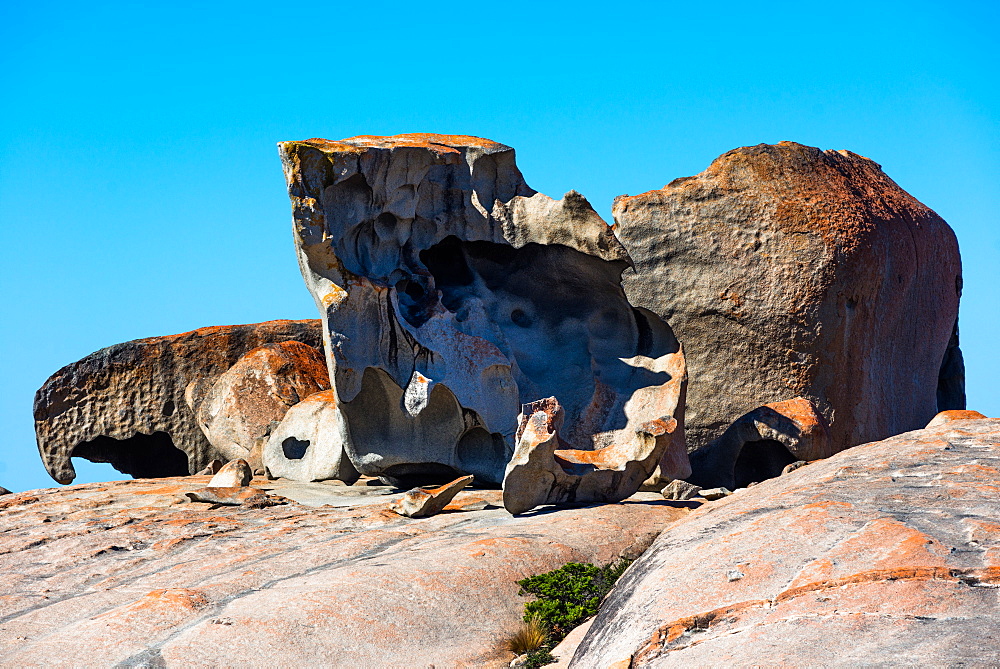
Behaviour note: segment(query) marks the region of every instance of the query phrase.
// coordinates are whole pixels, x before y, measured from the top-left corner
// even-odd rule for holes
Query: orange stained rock
[[[423,148],[430,149],[439,154],[453,153],[458,154],[458,149],[469,148],[478,148],[490,150],[509,150],[507,146],[490,140],[473,136],[432,134],[428,133],[410,133],[392,136],[369,136],[365,135],[336,140],[313,138],[297,142],[286,142],[287,145],[300,144],[308,144],[326,152],[338,152],[359,154],[370,148],[390,149],[404,147]]]
[[[634,447],[627,444],[614,444],[604,448],[592,450],[564,449],[558,449],[554,451],[554,455],[561,466],[565,463],[584,464],[589,464],[598,469],[611,470],[621,468],[626,462],[630,461]],[[677,421],[672,418],[651,420],[642,426],[651,434],[658,435],[668,433],[676,429]]]
[[[892,518],[882,518],[870,522],[852,536],[840,542],[821,559],[805,566],[793,580],[790,587],[794,589],[812,583],[852,577],[854,573],[933,568],[948,569],[949,548],[939,541]]]
[[[849,151],[839,150],[821,150],[788,141],[771,146],[764,144],[734,149],[717,158],[701,175],[676,179],[662,188],[633,196],[621,196],[615,200],[614,209],[624,211],[629,207],[655,201],[674,191],[703,191],[709,181],[720,189],[739,191],[751,186],[764,196],[773,198],[776,218],[787,233],[816,232],[832,248],[845,252],[855,251],[871,227],[872,218],[891,218],[895,211],[906,209],[932,215],[931,210],[897,186],[874,161]],[[815,167],[807,171],[790,171],[783,168],[782,161],[809,161]],[[810,158],[815,153],[820,160]]]
[[[185,588],[170,588],[151,591],[135,602],[130,608],[135,609],[178,608],[194,611],[208,605],[209,601],[202,593],[196,590]]]
[[[940,412],[928,423],[927,427],[931,427],[958,420],[972,420],[985,419],[988,417],[978,411],[970,410],[949,410]]]

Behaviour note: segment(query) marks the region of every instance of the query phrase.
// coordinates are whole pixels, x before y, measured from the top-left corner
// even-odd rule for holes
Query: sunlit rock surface
[[[684,522],[666,529],[647,552],[624,573],[575,652],[572,667],[646,666],[994,666],[1000,657],[1000,419],[959,420],[856,447],[698,508]]]
[[[136,340],[104,348],[54,373],[37,392],[33,408],[39,453],[48,472],[57,481],[68,484],[76,477],[71,458],[80,457],[96,462],[108,462],[121,472],[137,477],[173,476],[197,472],[215,458],[231,459],[208,441],[196,422],[192,406],[198,407],[218,378],[250,350],[269,343],[298,341],[315,348],[323,347],[320,322],[279,320],[256,324],[208,327],[181,334]]]
[[[317,139],[280,144],[293,210],[293,229],[303,275],[323,318],[332,386],[343,422],[343,447],[357,471],[404,485],[452,480],[457,474],[473,474],[481,482],[499,484],[512,453],[520,405],[554,395],[566,412],[562,437],[571,448],[589,450],[612,445],[624,434],[635,437],[631,423],[659,419],[663,413],[629,416],[625,406],[636,393],[663,386],[675,378],[663,370],[681,349],[666,322],[628,302],[620,282],[629,258],[609,228],[579,193],[571,192],[558,202],[529,188],[515,164],[513,149],[492,141],[466,136],[404,135],[393,137],[358,137],[337,141]],[[682,405],[673,417],[683,430]]]
[[[848,151],[826,151],[790,142],[733,149],[719,157],[700,175],[675,179],[660,190],[615,199],[616,233],[636,265],[624,273],[626,294],[634,305],[647,308],[669,322],[685,348],[690,383],[685,422],[689,450],[704,447],[742,415],[766,403],[804,396],[829,420],[834,451],[922,427],[941,409],[965,409],[963,369],[956,330],[962,269],[955,235],[942,219],[895,184],[875,162]]]
[[[214,489],[230,507],[187,501],[187,494],[206,491],[207,475],[178,478],[127,481],[30,491],[0,498],[0,666],[282,666],[394,667],[407,666],[502,666],[514,657],[504,646],[521,622],[525,600],[515,581],[558,568],[569,561],[605,564],[643,551],[662,527],[690,513],[644,493],[629,502],[513,517],[500,507],[500,491],[466,490],[436,516],[420,519],[404,518],[388,508],[404,494],[391,488],[253,480],[249,489]],[[255,488],[283,503],[255,509]]]
[[[443,510],[454,498],[456,494],[473,482],[474,477],[469,474],[441,486],[433,487],[415,488],[409,491],[397,501],[392,504],[390,508],[401,515],[414,518],[431,516]]]
[[[262,473],[262,450],[269,437],[272,422],[281,420],[289,409],[307,397],[330,387],[324,356],[316,348],[297,341],[287,341],[259,347],[248,352],[218,378],[200,402],[193,398],[197,422],[213,447],[229,460],[241,458],[248,460],[252,470]]]
[[[262,453],[263,465],[271,475],[299,481],[318,481],[335,479],[350,484],[359,479],[359,474],[350,461],[344,449],[345,422],[337,406],[335,395],[332,390],[326,390],[309,396],[288,410],[278,425],[272,431]]]
[[[616,502],[633,495],[658,467],[666,479],[684,479],[692,473],[678,423],[671,416],[682,396],[683,369],[674,369],[675,384],[662,388],[656,401],[663,413],[663,418],[630,425],[631,434],[620,434],[613,445],[594,450],[567,449],[560,436],[565,413],[554,397],[525,405],[520,416],[516,450],[506,469],[503,484],[504,507],[513,514],[523,513],[540,505],[594,502]]]

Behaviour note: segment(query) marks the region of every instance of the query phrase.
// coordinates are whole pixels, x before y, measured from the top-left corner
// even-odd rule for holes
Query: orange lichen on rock
[[[314,483],[269,482],[269,494],[303,496],[316,506],[285,505],[266,508],[174,504],[174,489],[194,487],[186,477],[154,481],[131,480],[101,492],[92,484],[36,491],[37,503],[0,511],[0,590],[0,656],[5,667],[50,664],[72,647],[74,656],[101,667],[123,664],[313,666],[319,657],[341,666],[410,666],[415,658],[441,666],[497,666],[513,659],[503,642],[519,624],[524,609],[516,580],[558,568],[569,561],[603,564],[642,552],[662,526],[686,515],[688,510],[652,505],[607,505],[515,520],[501,508],[441,514],[416,523],[388,510],[374,490]],[[460,492],[455,501],[499,501],[499,491]],[[95,496],[110,496],[100,507],[83,511],[78,503]],[[358,596],[360,584],[378,596]]]
[[[964,423],[960,434],[947,424],[852,448],[796,471],[794,476],[774,478],[695,511],[685,522],[668,528],[630,569],[627,580],[607,600],[573,657],[573,666],[602,668],[627,657],[633,666],[767,665],[844,664],[885,661],[902,664],[1000,662],[1000,646],[981,641],[999,627],[1000,539],[1000,495],[994,494],[994,468],[1000,464],[1000,419],[981,419]],[[952,485],[963,485],[967,493],[957,496],[943,494]],[[927,449],[927,443],[946,441],[948,448]],[[973,458],[986,467],[958,467]],[[840,643],[828,643],[834,631]]]
[[[322,348],[322,329],[319,320],[303,321],[278,320],[258,324],[206,327],[181,334],[141,339],[104,348],[54,373],[35,394],[34,415],[39,452],[50,475],[61,483],[70,483],[75,476],[71,457],[80,457],[98,462],[109,462],[124,473],[141,478],[195,473],[220,456],[220,451],[209,442],[195,420],[195,410],[221,374],[230,369],[244,354],[263,345],[293,341],[316,350]]]
[[[736,418],[766,403],[797,396],[808,398],[829,422],[833,451],[925,426],[937,410],[964,408],[964,376],[956,328],[962,278],[956,237],[945,221],[902,189],[873,161],[848,151],[827,151],[790,142],[737,148],[722,155],[699,175],[672,181],[662,189],[616,199],[613,209],[617,234],[635,264],[624,276],[628,299],[668,320],[686,349],[695,383],[687,396],[693,415],[685,426],[692,451],[713,442]]]
[[[937,413],[927,426],[928,428],[933,427],[958,420],[975,420],[988,418],[984,414],[973,410],[948,410]]]
[[[439,153],[458,153],[457,148],[477,148],[495,150],[508,150],[507,146],[490,140],[472,136],[425,133],[411,133],[391,136],[377,136],[365,135],[336,140],[317,138],[307,139],[300,142],[287,142],[287,144],[299,143],[311,145],[328,152],[360,153],[369,148],[393,149],[403,147],[421,148],[430,149]]]

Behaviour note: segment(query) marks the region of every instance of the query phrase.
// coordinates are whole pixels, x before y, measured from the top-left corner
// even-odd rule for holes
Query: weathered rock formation
[[[246,458],[254,471],[262,469],[261,452],[269,436],[272,422],[281,420],[289,408],[308,396],[331,387],[324,357],[315,347],[296,341],[285,341],[256,348],[246,353],[230,368],[219,376],[201,401],[190,405],[196,412],[196,420],[212,446],[228,460]]]
[[[301,481],[339,480],[352,485],[359,477],[359,473],[351,463],[344,449],[345,422],[337,406],[335,395],[331,389],[311,395],[289,409],[281,421],[272,431],[263,453],[263,465],[272,476]]]
[[[936,427],[954,421],[959,420],[982,419],[987,417],[978,411],[966,410],[947,410],[939,413],[927,424],[927,428]]]
[[[617,502],[632,496],[658,467],[667,480],[687,477],[691,472],[682,436],[672,415],[682,397],[683,375],[683,358],[676,358],[680,368],[668,370],[674,380],[654,395],[664,413],[663,419],[628,425],[632,434],[619,434],[612,445],[594,450],[567,449],[559,436],[565,413],[554,397],[524,405],[519,420],[516,451],[506,468],[503,484],[504,507],[513,514],[523,513],[540,505],[595,502]],[[632,414],[631,406],[626,405],[626,415]]]
[[[830,423],[833,449],[840,449],[922,427],[940,409],[964,409],[964,382],[956,327],[962,272],[955,235],[942,219],[895,184],[873,161],[847,151],[825,151],[788,142],[735,149],[719,157],[700,175],[676,179],[662,189],[615,200],[616,234],[635,263],[623,276],[628,300],[668,321],[685,347],[690,380],[685,423],[689,449],[701,448],[720,436],[735,419],[761,405],[800,396],[812,401]]]
[[[514,658],[504,645],[521,622],[524,602],[516,580],[557,568],[569,561],[605,564],[624,556],[634,557],[650,544],[660,528],[690,512],[658,502],[637,501],[513,518],[500,507],[500,491],[462,491],[443,512],[416,523],[389,510],[389,502],[402,496],[385,488],[257,480],[252,483],[272,496],[301,501],[260,508],[174,501],[208,482],[208,477],[192,477],[91,484],[0,497],[0,664],[4,666],[320,666],[359,667],[442,666],[501,666]],[[491,502],[492,509],[464,511],[482,501]]]
[[[415,488],[409,491],[402,497],[391,505],[391,509],[397,513],[406,517],[417,518],[435,515],[444,509],[462,489],[472,483],[474,476],[468,475],[459,478],[449,483],[436,487]]]
[[[785,468],[799,461],[809,461],[829,457],[833,452],[826,420],[809,401],[803,398],[767,404],[748,413],[738,419],[717,439],[704,448],[692,453],[690,460],[693,473],[689,481],[705,488],[724,487],[732,490],[781,475]]]
[[[1000,657],[1000,418],[956,421],[859,446],[704,506],[660,535],[654,544],[620,579],[573,656],[572,667],[646,666],[797,666],[879,664],[922,666],[995,665]]]
[[[627,416],[626,405],[637,392],[664,387],[673,377],[662,370],[681,350],[666,322],[628,302],[620,282],[629,258],[610,229],[579,193],[571,192],[558,202],[529,188],[515,165],[513,149],[492,141],[466,136],[403,135],[394,137],[357,137],[339,141],[316,139],[280,144],[293,209],[294,231],[302,273],[322,315],[328,342],[327,358],[338,410],[341,414],[344,451],[359,472],[403,485],[473,473],[482,483],[500,483],[513,450],[520,405],[554,395],[567,413],[561,438],[574,450],[610,447],[623,432],[634,438],[634,425],[664,417],[662,412]],[[672,417],[683,430],[682,406]]]
[[[213,475],[209,482],[207,487],[240,487],[247,486],[253,477],[252,471],[248,463],[242,459],[238,459],[228,463],[221,467],[219,471]]]
[[[70,483],[76,475],[70,458],[80,457],[96,462],[107,462],[123,473],[138,477],[171,476],[197,472],[223,453],[206,439],[198,425],[191,406],[198,406],[216,380],[247,352],[266,344],[295,340],[321,349],[323,336],[318,321],[283,321],[247,325],[208,327],[176,335],[135,340],[105,348],[55,372],[35,394],[34,417],[39,451],[46,469],[57,482]]]
[[[249,506],[253,508],[261,508],[274,505],[267,494],[263,490],[250,486],[237,486],[229,487],[208,486],[184,493],[193,502],[202,502],[226,506]]]

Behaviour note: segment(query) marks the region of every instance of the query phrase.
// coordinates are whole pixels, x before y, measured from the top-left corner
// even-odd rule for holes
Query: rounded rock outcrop
[[[848,151],[826,151],[791,142],[738,148],[724,154],[697,176],[676,179],[660,190],[615,199],[616,234],[635,263],[623,276],[629,301],[668,321],[684,346],[691,380],[685,424],[689,449],[705,447],[741,415],[761,405],[800,396],[812,402],[829,421],[834,451],[922,427],[941,409],[964,409],[964,382],[956,331],[962,277],[957,241],[948,223],[893,182],[874,161]]]

